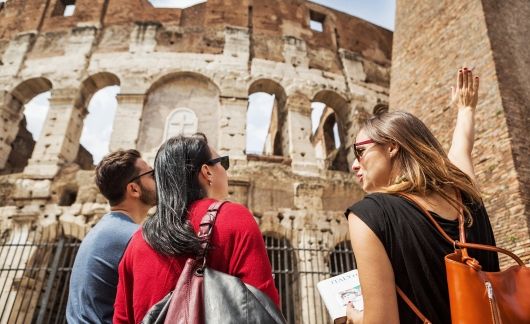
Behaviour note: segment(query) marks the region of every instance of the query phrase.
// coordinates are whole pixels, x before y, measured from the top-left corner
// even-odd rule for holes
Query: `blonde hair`
[[[379,144],[397,143],[399,147],[393,165],[397,175],[389,185],[383,188],[383,192],[390,193],[413,193],[424,195],[433,192],[438,194],[456,208],[463,208],[468,224],[472,224],[472,218],[469,210],[459,199],[455,199],[444,190],[449,186],[464,194],[476,203],[481,201],[480,193],[471,178],[452,163],[448,158],[440,143],[421,120],[407,112],[395,111],[397,112],[385,112],[374,116],[365,121],[361,127],[370,139]]]

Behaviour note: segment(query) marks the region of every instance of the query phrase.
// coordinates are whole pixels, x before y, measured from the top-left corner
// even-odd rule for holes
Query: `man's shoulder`
[[[100,240],[108,242],[123,242],[127,243],[131,237],[138,229],[138,225],[131,221],[125,214],[112,212],[103,216],[97,224],[90,230],[85,239],[86,240]]]

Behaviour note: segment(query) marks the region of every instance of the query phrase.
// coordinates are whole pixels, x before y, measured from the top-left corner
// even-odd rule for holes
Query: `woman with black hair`
[[[146,220],[141,229],[134,234],[119,266],[119,281],[114,314],[114,323],[137,323],[141,321],[148,310],[173,289],[184,267],[187,258],[200,254],[200,243],[196,234],[201,220],[208,208],[213,202],[226,199],[228,195],[228,180],[226,171],[229,166],[228,156],[221,157],[208,144],[206,138],[202,133],[189,137],[179,136],[168,139],[158,151],[155,161],[155,177],[157,189],[157,209],[155,214]],[[250,211],[240,204],[228,202],[223,205],[218,214],[211,241],[213,248],[209,253],[208,263],[211,268],[237,277],[244,282],[261,290],[278,306],[279,296],[273,280],[271,267],[260,230]]]

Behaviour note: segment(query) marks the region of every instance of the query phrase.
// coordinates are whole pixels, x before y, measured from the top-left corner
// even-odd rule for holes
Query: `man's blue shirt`
[[[133,222],[127,215],[119,212],[112,212],[107,214],[91,229],[82,242],[76,256],[70,279],[69,294],[66,315],[68,323],[112,323],[113,309],[118,281],[118,266],[127,245],[133,233],[138,229],[138,225]]]

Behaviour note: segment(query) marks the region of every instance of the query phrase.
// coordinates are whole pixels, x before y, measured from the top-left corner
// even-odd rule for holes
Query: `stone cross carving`
[[[166,130],[164,136],[164,140],[177,135],[182,135],[189,136],[197,132],[198,120],[196,114],[191,110],[187,108],[178,108],[171,113],[167,119],[166,126]]]

